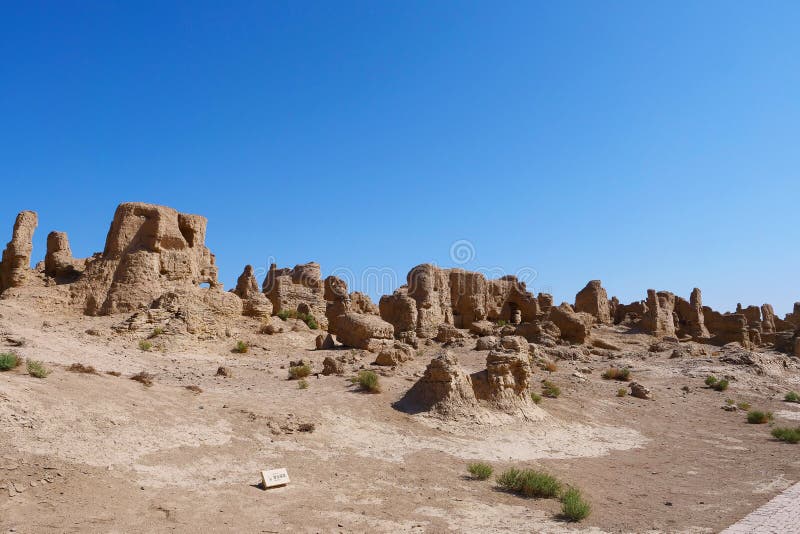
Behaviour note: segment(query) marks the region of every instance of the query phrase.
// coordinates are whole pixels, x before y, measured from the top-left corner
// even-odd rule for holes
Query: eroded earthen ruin
[[[272,264],[260,288],[252,266],[247,265],[232,290],[226,293],[219,282],[214,256],[205,244],[207,220],[201,216],[181,213],[171,208],[141,203],[120,203],[110,226],[103,251],[88,258],[74,258],[66,232],[49,232],[44,262],[31,269],[32,243],[39,216],[33,211],[23,211],[16,218],[12,236],[0,261],[0,290],[7,297],[27,291],[42,293],[52,305],[75,309],[87,315],[132,314],[120,324],[120,328],[137,329],[149,324],[179,325],[188,332],[219,335],[223,328],[209,317],[231,321],[243,315],[268,320],[271,315],[299,317],[317,325],[332,337],[321,337],[320,346],[342,345],[374,352],[380,365],[398,365],[411,358],[422,341],[462,345],[472,336],[479,350],[496,350],[509,335],[549,347],[561,344],[592,344],[594,329],[615,324],[659,338],[700,341],[718,345],[736,343],[747,349],[770,348],[795,355],[799,349],[800,303],[781,320],[769,304],[738,306],[734,313],[722,313],[703,305],[701,290],[695,287],[687,300],[668,291],[647,290],[646,300],[625,304],[609,296],[599,280],[592,280],[576,294],[574,304],[554,304],[551,295],[530,293],[523,282],[510,275],[491,281],[481,273],[422,264],[410,270],[405,284],[390,295],[383,295],[377,307],[365,293],[349,292],[345,282],[335,276],[322,279],[320,265],[313,262],[280,269]],[[450,374],[450,364],[443,360],[431,368],[431,375],[438,376],[440,368]],[[486,399],[477,377],[470,378],[477,399]]]

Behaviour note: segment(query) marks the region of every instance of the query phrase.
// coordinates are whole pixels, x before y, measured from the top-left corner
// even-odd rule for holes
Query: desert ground
[[[663,341],[617,326],[596,327],[596,335],[622,349],[573,351],[574,358],[557,359],[555,372],[536,369],[535,380],[547,379],[561,386],[561,396],[541,400],[542,420],[451,421],[424,414],[409,414],[392,407],[421,375],[430,359],[445,348],[435,342],[422,343],[413,360],[393,368],[371,366],[375,354],[354,349],[314,350],[316,333],[299,320],[287,319],[283,333],[259,334],[259,320],[245,318],[226,338],[205,340],[165,333],[154,337],[151,351],[138,348],[143,333],[120,334],[112,329],[124,316],[43,315],[27,301],[0,300],[0,350],[43,362],[52,372],[43,380],[27,375],[24,366],[0,374],[0,529],[20,532],[718,532],[800,479],[800,463],[794,446],[773,440],[768,425],[747,424],[743,410],[725,411],[726,398],[775,413],[775,424],[795,424],[800,418],[800,405],[783,402],[784,392],[800,388],[797,360],[768,350],[747,361],[742,349]],[[492,480],[478,481],[467,477],[466,464],[477,459],[490,463],[497,473],[508,467],[538,467],[581,489],[592,506],[592,514],[579,524],[560,520],[557,500],[525,498],[499,490]],[[376,369],[383,389],[378,395],[361,392],[344,376],[318,374],[325,356],[345,356],[353,369]],[[634,379],[652,390],[651,400],[615,396],[622,383],[600,377],[611,365],[630,367]],[[266,491],[259,486],[261,469],[287,467],[291,480],[287,486]],[[468,371],[482,369],[485,355],[467,344],[448,348]],[[286,375],[291,360],[307,359],[314,369],[305,390]],[[728,377],[732,386],[722,393],[704,386],[709,374]],[[74,362],[94,366],[97,375],[67,371]],[[154,375],[149,387],[128,378],[141,370]],[[240,339],[250,346],[246,354],[232,352]],[[231,369],[230,377],[217,376],[220,365]]]

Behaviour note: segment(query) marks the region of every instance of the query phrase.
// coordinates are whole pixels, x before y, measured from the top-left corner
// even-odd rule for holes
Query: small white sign
[[[287,471],[284,467],[279,469],[267,470],[261,471],[263,485],[265,489],[285,485],[289,483],[290,481]]]

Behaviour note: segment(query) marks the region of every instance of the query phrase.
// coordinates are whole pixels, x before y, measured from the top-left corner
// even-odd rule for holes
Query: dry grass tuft
[[[28,374],[36,378],[44,378],[48,376],[51,371],[45,367],[41,361],[32,360],[28,359],[26,363]]]
[[[557,398],[560,396],[561,392],[560,388],[555,384],[547,380],[542,380],[542,396],[550,398]]]
[[[138,382],[148,387],[150,387],[153,383],[153,376],[146,372],[142,371],[130,377],[130,379]]]
[[[99,374],[94,367],[89,365],[85,365],[81,363],[72,363],[67,369],[68,371],[78,373],[88,374],[92,374],[96,375]]]
[[[367,370],[363,370],[358,373],[356,379],[361,389],[370,393],[381,393],[381,388],[378,375],[375,372]]]
[[[619,368],[613,367],[606,370],[602,375],[603,379],[611,380],[628,381],[630,380],[630,369],[626,368]]]
[[[300,379],[308,377],[311,373],[312,370],[310,366],[303,364],[304,365],[291,366],[288,371],[289,379]]]

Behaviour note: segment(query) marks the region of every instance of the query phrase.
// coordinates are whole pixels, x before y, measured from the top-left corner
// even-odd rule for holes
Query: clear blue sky
[[[411,266],[427,261],[451,267],[451,243],[468,239],[476,254],[463,268],[535,269],[533,285],[569,302],[588,279],[598,278],[625,302],[644,298],[646,288],[668,289],[686,297],[694,286],[702,287],[706,303],[722,309],[771,301],[782,314],[800,297],[798,284],[800,192],[800,6],[797,2],[652,1],[566,2],[365,1],[361,2],[2,2],[0,15],[0,241],[7,241],[16,212],[26,208],[40,212],[33,259],[43,258],[47,231],[67,231],[77,257],[101,250],[114,208],[122,200],[165,204],[210,218],[207,243],[217,257],[223,282],[230,288],[246,262],[263,269],[272,256],[281,266],[316,260],[326,273],[393,268],[402,279]]]

